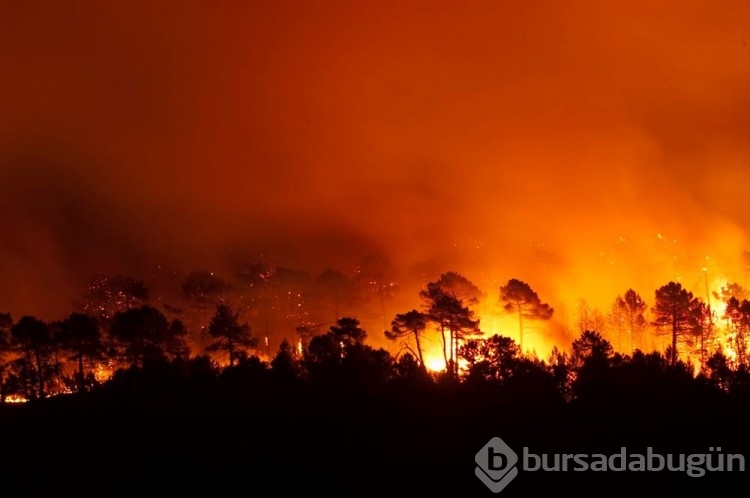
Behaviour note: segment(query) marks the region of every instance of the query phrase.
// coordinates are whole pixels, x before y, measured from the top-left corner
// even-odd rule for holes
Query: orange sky
[[[527,280],[555,307],[582,297],[601,306],[632,285],[650,299],[654,288],[677,276],[693,289],[707,255],[711,274],[740,280],[739,253],[748,248],[746,191],[750,181],[750,3],[742,1],[608,2],[326,2],[215,2],[132,0],[125,2],[3,2],[0,6],[0,115],[0,308],[58,318],[94,272],[121,272],[147,276],[157,263],[188,270],[199,268],[231,268],[237,261],[272,254],[287,264],[318,271],[354,253],[384,252],[414,285],[448,270],[460,270],[495,293],[494,285],[513,277]]]

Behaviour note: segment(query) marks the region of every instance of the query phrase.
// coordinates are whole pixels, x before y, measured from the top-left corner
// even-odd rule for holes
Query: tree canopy
[[[519,346],[523,351],[524,324],[524,320],[548,320],[552,317],[554,310],[550,305],[543,303],[536,292],[527,283],[517,279],[510,279],[505,285],[500,288],[500,301],[505,312],[517,314],[519,321]]]

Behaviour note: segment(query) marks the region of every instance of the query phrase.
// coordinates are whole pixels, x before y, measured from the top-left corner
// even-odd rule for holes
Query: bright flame
[[[107,366],[98,363],[94,371],[94,376],[97,382],[104,382],[108,380],[112,377],[113,371],[113,365],[109,364]]]
[[[496,303],[489,298],[473,307],[480,322],[480,327],[482,335],[470,337],[469,339],[486,339],[496,334],[502,336],[509,337],[519,344],[519,323],[516,315],[507,313]],[[530,321],[524,325],[524,355],[535,355],[541,359],[546,360],[556,343],[556,336],[553,332],[555,326],[552,322],[536,321]],[[445,356],[450,358],[449,344],[444,346],[439,331],[433,328],[428,330],[423,339],[422,344],[425,367],[431,372],[444,372],[446,368]],[[459,371],[464,372],[468,369],[468,362],[462,358],[458,358]],[[455,345],[454,356],[457,356],[457,349]]]
[[[439,352],[438,355],[428,354],[424,355],[425,366],[429,371],[436,372],[441,372],[446,370],[445,362]]]

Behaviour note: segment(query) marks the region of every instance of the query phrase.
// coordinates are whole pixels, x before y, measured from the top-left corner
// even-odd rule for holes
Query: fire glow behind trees
[[[293,2],[194,4],[136,1],[123,10],[110,1],[77,12],[55,2],[0,6],[0,67],[10,68],[0,81],[0,229],[8,242],[0,248],[0,308],[16,318],[31,314],[49,324],[79,310],[96,315],[105,329],[116,313],[148,304],[187,328],[192,348],[202,350],[210,339],[204,332],[214,306],[222,302],[239,312],[268,353],[285,339],[297,350],[341,318],[355,315],[373,343],[397,350],[407,340],[389,341],[383,333],[397,314],[420,308],[419,292],[442,275],[479,322],[482,333],[517,336],[524,352],[544,355],[555,345],[569,344],[582,328],[597,328],[620,351],[665,349],[669,338],[652,331],[653,289],[676,282],[711,310],[698,338],[694,325],[681,342],[703,341],[701,363],[718,338],[744,358],[746,329],[738,313],[745,296],[725,314],[722,289],[732,284],[748,288],[748,216],[743,186],[750,184],[748,137],[750,129],[749,5],[741,1],[664,3],[632,2],[526,5],[482,1],[470,10],[447,1],[429,5],[386,1],[368,5],[334,1],[325,9]],[[533,323],[505,311],[498,289],[516,277],[528,282],[550,310]],[[445,346],[429,327],[418,347],[433,366],[450,361],[463,340],[448,334]],[[641,300],[625,307],[611,303],[631,288]]]

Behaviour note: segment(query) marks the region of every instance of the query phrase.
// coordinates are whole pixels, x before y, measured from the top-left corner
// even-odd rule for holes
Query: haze
[[[705,273],[713,283],[745,279],[742,259],[750,217],[746,202],[750,175],[750,5],[746,2],[468,2],[166,2],[2,2],[0,14],[0,308],[52,319],[66,315],[94,273],[126,273],[152,280],[159,265],[181,273],[206,268],[232,277],[238,263],[264,257],[317,273],[330,266],[349,271],[358,255],[385,254],[399,270],[404,310],[418,303],[417,288],[446,270],[461,271],[496,299],[498,286],[510,278],[524,279],[557,309],[583,298],[601,307],[631,286],[652,300],[654,288],[676,278],[697,290]]]

